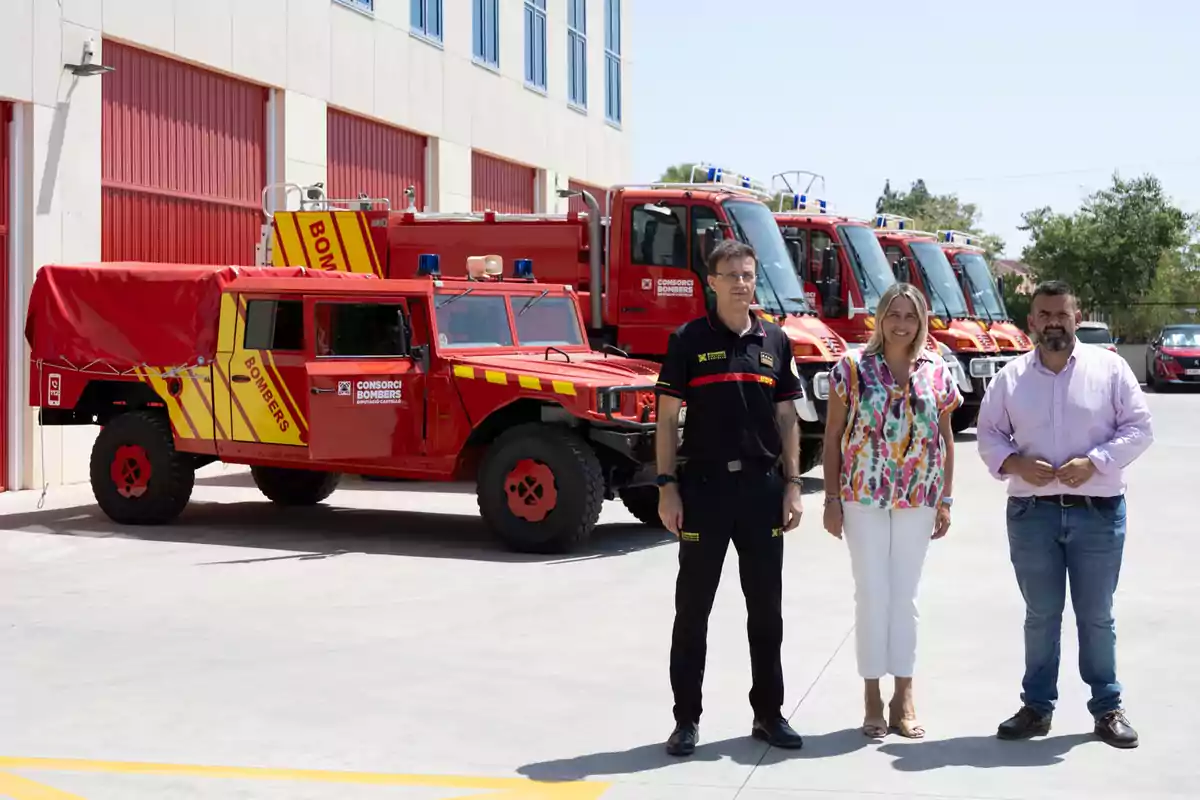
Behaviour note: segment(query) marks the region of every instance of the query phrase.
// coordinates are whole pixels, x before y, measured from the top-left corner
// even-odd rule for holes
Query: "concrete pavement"
[[[844,545],[820,529],[820,469],[813,471],[807,517],[787,541],[785,589],[787,712],[807,743],[799,753],[775,752],[749,738],[749,672],[742,603],[732,549],[712,619],[701,747],[690,760],[670,759],[661,746],[671,727],[667,664],[675,559],[674,539],[636,527],[619,503],[608,503],[593,551],[561,560],[509,554],[487,539],[470,488],[351,481],[322,509],[288,512],[271,507],[236,468],[209,467],[180,524],[156,529],[118,529],[98,513],[85,486],[52,490],[39,511],[36,492],[0,495],[0,795],[47,800],[127,798],[525,798],[833,800],[872,798],[1180,798],[1197,796],[1200,764],[1189,751],[1200,621],[1197,605],[1196,466],[1200,457],[1200,395],[1150,395],[1158,442],[1132,470],[1128,543],[1117,605],[1119,672],[1143,745],[1135,751],[1115,751],[1092,737],[1077,667],[1073,617],[1065,619],[1060,707],[1050,737],[1029,742],[999,742],[993,730],[1019,706],[1022,607],[1007,559],[1002,486],[985,475],[970,433],[960,438],[954,526],[931,550],[923,584],[917,705],[927,740],[873,742],[861,736],[861,686],[854,669],[852,585]]]

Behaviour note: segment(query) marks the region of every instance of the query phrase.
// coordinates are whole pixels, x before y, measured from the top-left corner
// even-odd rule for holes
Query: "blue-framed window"
[[[605,0],[605,58],[606,120],[619,124],[622,118],[621,45],[621,0]]]
[[[586,109],[588,100],[587,93],[588,74],[587,65],[586,0],[567,0],[568,10],[568,97],[570,104]]]
[[[525,0],[524,14],[525,26],[525,84],[543,90],[547,90],[547,29],[546,0]]]
[[[411,6],[411,28],[413,32],[440,43],[443,38],[443,0],[410,0]]]
[[[374,15],[374,10],[375,0],[334,0],[335,3],[354,9],[368,15]]]
[[[474,59],[478,62],[493,67],[499,67],[499,31],[498,8],[499,0],[473,0],[473,51]]]

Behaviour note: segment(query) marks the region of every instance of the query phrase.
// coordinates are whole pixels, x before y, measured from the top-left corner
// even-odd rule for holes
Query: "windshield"
[[[493,295],[468,295],[463,292],[435,293],[436,322],[438,329],[439,345],[444,348],[509,347],[513,345],[508,313],[504,297]]]
[[[1077,340],[1083,343],[1094,344],[1108,344],[1112,342],[1110,332],[1107,328],[1091,327],[1081,327],[1076,329],[1076,336]]]
[[[512,304],[516,318],[518,341],[521,346],[557,346],[580,345],[583,341],[573,301],[567,297],[534,296],[527,297],[513,296]]]
[[[935,242],[911,241],[909,245],[923,276],[931,311],[936,315],[948,317],[969,317],[962,290],[954,276],[953,270],[942,248]]]
[[[999,320],[1007,318],[1007,312],[997,291],[996,285],[985,260],[981,255],[972,253],[958,255],[957,260],[963,266],[976,315]]]
[[[1162,345],[1165,347],[1200,347],[1200,328],[1176,328],[1178,329],[1164,329]]]
[[[854,225],[838,227],[848,246],[851,265],[863,296],[865,305],[872,315],[876,312],[879,300],[885,290],[896,281],[895,276],[879,241],[870,228]]]
[[[756,300],[763,308],[776,313],[814,313],[806,299],[780,230],[769,210],[761,202],[731,201],[723,205],[731,220],[736,236],[754,248],[759,260],[759,277],[756,288]]]

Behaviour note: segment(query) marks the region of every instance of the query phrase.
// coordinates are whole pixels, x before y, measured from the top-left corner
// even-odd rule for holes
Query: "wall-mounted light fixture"
[[[67,64],[63,66],[74,75],[80,77],[92,76],[114,71],[115,67],[91,63],[94,55],[94,44],[90,38],[84,42],[82,58],[80,64]]]

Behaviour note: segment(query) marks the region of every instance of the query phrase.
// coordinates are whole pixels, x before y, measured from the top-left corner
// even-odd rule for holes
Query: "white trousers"
[[[917,594],[921,575],[936,521],[936,508],[880,509],[853,503],[843,503],[843,536],[848,547],[855,584],[857,665],[861,678],[877,679],[889,674],[896,677],[912,677],[915,665],[918,621]]]

